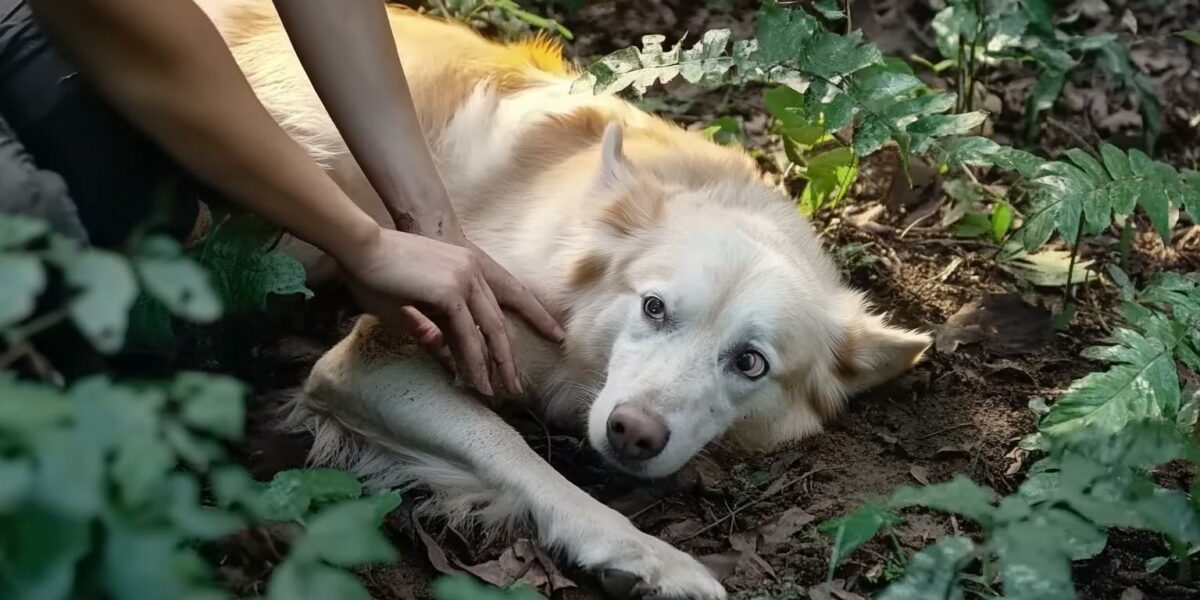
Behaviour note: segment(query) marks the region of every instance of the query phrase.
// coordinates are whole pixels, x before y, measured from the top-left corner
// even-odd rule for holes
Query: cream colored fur
[[[533,335],[517,317],[509,317],[529,397],[521,400],[550,420],[585,430],[592,447],[616,468],[652,478],[670,474],[716,438],[767,447],[818,432],[822,421],[840,411],[847,396],[894,376],[916,362],[930,341],[922,334],[889,328],[839,281],[838,272],[786,195],[764,182],[745,153],[707,142],[611,96],[570,92],[573,74],[546,64],[545,50],[491,44],[468,30],[392,9],[388,13],[427,139],[468,236],[527,285],[564,324],[569,338],[562,350]],[[436,495],[431,509],[454,518],[470,517],[490,528],[530,520],[543,543],[585,569],[626,571],[640,579],[639,591],[662,597],[725,598],[723,587],[695,559],[638,530],[624,517],[594,500],[553,471],[495,412],[368,317],[317,362],[301,394],[290,404],[286,425],[314,433],[310,462],[352,469],[374,487],[428,486]],[[383,222],[386,213],[350,156],[303,73],[268,2],[201,1],[265,105],[290,134],[333,174],[354,200]],[[673,434],[661,456],[635,464],[615,460],[603,433],[609,411],[630,401],[662,414]],[[753,380],[736,370],[732,358],[750,348],[771,365],[767,375]],[[670,318],[660,326],[647,320],[640,307],[648,293],[664,299]],[[314,249],[293,240],[292,250],[315,271],[323,259]]]

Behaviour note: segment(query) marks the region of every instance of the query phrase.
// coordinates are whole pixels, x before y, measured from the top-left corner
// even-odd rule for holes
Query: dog
[[[892,327],[870,309],[863,295],[843,285],[838,270],[787,194],[767,181],[744,150],[720,145],[641,110],[615,95],[571,90],[579,73],[545,37],[501,44],[462,26],[389,5],[387,14],[425,134],[467,236],[531,289],[564,326],[567,338],[560,348],[537,336],[517,318],[508,319],[527,396],[518,400],[550,422],[585,430],[589,444],[611,468],[645,478],[669,476],[717,439],[760,450],[812,435],[844,407],[847,397],[894,377],[917,363],[931,342],[925,333]],[[725,590],[709,571],[691,556],[637,529],[630,521],[573,485],[541,459],[506,421],[427,357],[368,315],[316,362],[300,394],[288,404],[285,426],[313,433],[309,463],[349,469],[374,489],[422,485],[433,492],[429,510],[496,528],[530,520],[544,545],[586,570],[635,580],[634,593],[658,597],[724,599]],[[320,162],[359,205],[385,223],[383,205],[351,157],[303,72],[270,2],[201,1],[263,103],[282,126]],[[312,250],[296,242],[295,254],[313,264]]]

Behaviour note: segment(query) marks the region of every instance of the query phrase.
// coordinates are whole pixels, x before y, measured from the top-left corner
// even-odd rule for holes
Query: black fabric
[[[186,238],[199,212],[197,198],[204,188],[180,168],[164,151],[104,102],[43,34],[25,0],[0,0],[0,114],[38,167],[61,175],[93,245],[110,247],[120,245],[139,226],[151,221],[160,229],[180,239]]]

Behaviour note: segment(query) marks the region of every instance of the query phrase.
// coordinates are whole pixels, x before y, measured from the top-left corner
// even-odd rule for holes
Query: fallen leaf
[[[915,465],[910,468],[910,475],[917,481],[923,485],[929,486],[929,476],[928,469],[919,465]]]
[[[1031,254],[1019,251],[1001,260],[999,266],[1014,276],[1024,280],[1035,286],[1044,287],[1065,287],[1069,278],[1073,285],[1079,285],[1087,281],[1096,281],[1096,276],[1087,270],[1093,263],[1087,260],[1077,259],[1072,269],[1069,250],[1044,250]]]
[[[577,587],[575,583],[560,572],[552,559],[535,543],[527,539],[520,539],[504,551],[499,558],[474,565],[466,565],[456,560],[455,563],[463,569],[482,580],[497,587],[507,587],[515,582],[520,581],[536,589],[545,589],[552,594],[555,590],[559,590]]]
[[[990,294],[967,304],[949,318],[938,333],[935,343],[938,352],[945,354],[953,353],[962,345],[981,343],[986,351],[994,354],[1007,355],[1030,354],[1052,342],[1054,334],[1052,316],[1049,310],[1026,303],[1018,294],[1007,293],[1003,294]]]
[[[427,534],[417,519],[414,518],[412,522],[415,529],[422,543],[425,547],[427,556],[433,567],[440,573],[452,575],[462,573],[462,571],[452,566],[444,550],[437,541]]]
[[[681,521],[677,521],[669,524],[662,530],[660,536],[668,541],[672,541],[679,540],[693,536],[702,529],[704,525],[700,520],[693,518],[689,518]]]
[[[758,532],[761,537],[761,548],[765,549],[790,542],[792,537],[810,523],[816,520],[815,516],[798,507],[791,507],[758,528]]]

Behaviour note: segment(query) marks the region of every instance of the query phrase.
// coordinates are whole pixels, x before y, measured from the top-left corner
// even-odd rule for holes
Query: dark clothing
[[[0,0],[0,211],[17,212],[48,218],[64,234],[78,233],[78,226],[71,223],[71,205],[92,244],[103,247],[118,246],[138,227],[151,222],[155,229],[183,240],[191,230],[200,209],[197,199],[204,189],[153,142],[107,104],[45,37],[24,0]]]

